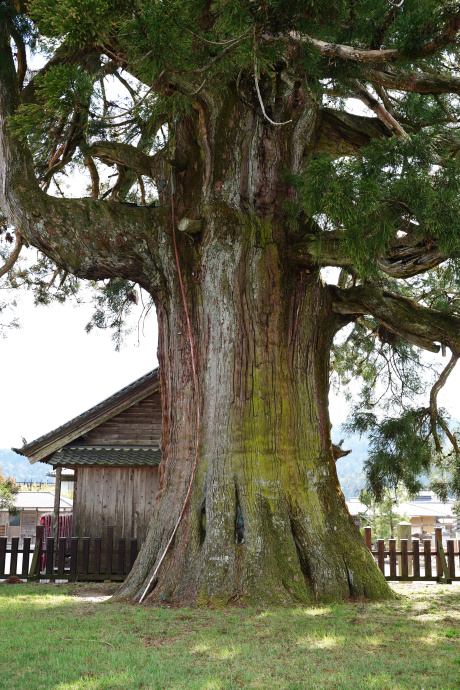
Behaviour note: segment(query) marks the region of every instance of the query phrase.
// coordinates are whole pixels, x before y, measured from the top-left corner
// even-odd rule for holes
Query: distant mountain
[[[368,453],[368,441],[365,437],[361,438],[357,435],[349,436],[341,435],[340,427],[333,428],[333,439],[334,443],[338,443],[344,437],[343,450],[352,450],[351,454],[339,459],[336,464],[339,481],[346,500],[353,496],[358,496],[360,492],[365,486],[365,477],[363,469],[363,465]]]
[[[367,456],[368,442],[366,438],[360,439],[358,435],[345,438],[343,449],[352,449],[352,453],[342,458],[337,461],[337,471],[342,490],[346,499],[359,494],[365,483],[363,464]],[[46,482],[46,474],[51,469],[49,465],[41,463],[30,464],[27,458],[20,456],[8,449],[0,449],[0,468],[5,476],[11,476],[21,482]],[[345,435],[341,435],[340,427],[334,428],[333,440],[337,444]]]
[[[9,449],[0,449],[0,467],[4,476],[12,476],[17,482],[47,482],[46,473],[51,470],[49,465],[42,463],[36,463],[32,466],[28,459],[17,454]]]

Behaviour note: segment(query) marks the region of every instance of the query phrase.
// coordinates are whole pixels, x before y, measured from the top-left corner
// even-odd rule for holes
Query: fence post
[[[88,575],[89,569],[89,555],[90,537],[83,537],[82,542],[82,574]]]
[[[411,539],[411,523],[405,522],[400,522],[397,526],[397,550],[401,551],[401,541],[406,539],[408,544]],[[398,556],[398,573],[401,577],[403,575],[402,568],[402,556]],[[412,575],[412,564],[408,565],[408,572],[406,576]]]
[[[413,561],[413,573],[414,577],[420,577],[420,547],[419,540],[417,539],[412,541]]]
[[[0,537],[0,576],[3,576],[5,573],[5,563],[6,555],[7,541],[7,537]]]
[[[106,555],[106,562],[105,571],[108,579],[110,579],[112,572],[113,548],[113,540],[114,526],[107,526],[107,532]]]
[[[42,548],[43,530],[43,525],[37,525],[36,530],[35,545],[31,564],[28,577],[31,578],[40,575],[40,564]]]
[[[390,571],[390,577],[395,577],[397,573],[396,572],[396,540],[394,539],[390,539],[389,542],[389,549]]]
[[[131,538],[130,547],[130,571],[131,571],[133,567],[137,557],[138,550],[137,539],[135,538]]]
[[[58,575],[64,576],[65,559],[66,551],[67,537],[60,537],[58,545],[58,571],[57,569]]]
[[[19,537],[12,537],[11,542],[11,550],[10,571],[10,575],[17,575],[17,563],[19,547]]]
[[[425,577],[429,578],[433,577],[432,576],[431,549],[432,545],[430,538],[423,541],[424,545],[424,557]]]
[[[365,539],[365,543],[368,549],[372,552],[372,541],[371,528],[370,526],[366,526],[365,528],[364,526]]]
[[[400,539],[401,547],[401,568],[400,573],[403,578],[408,578],[409,576],[408,550],[408,539]]]
[[[24,537],[23,542],[23,547],[22,552],[23,556],[22,565],[22,577],[27,578],[29,571],[30,550],[30,546],[31,538],[29,537]]]
[[[378,566],[381,571],[384,576],[385,574],[385,569],[384,554],[385,548],[384,541],[383,539],[380,539],[376,540],[378,555]]]
[[[54,537],[48,537],[46,543],[46,575],[50,575],[53,576],[54,572]]]
[[[454,545],[454,540],[447,540],[447,545],[448,567],[451,579],[455,577],[455,563],[454,550],[455,552]]]
[[[70,547],[71,551],[70,560],[70,575],[77,575],[77,571],[78,549],[78,544],[79,540],[78,537],[71,537],[71,542]]]
[[[435,540],[436,562],[436,575],[441,579],[443,575],[443,571],[440,553],[439,543],[440,541],[442,546],[442,528],[435,528]]]
[[[125,539],[121,537],[118,541],[118,571],[117,569],[118,575],[123,576],[125,567]]]
[[[101,570],[101,550],[102,538],[94,538],[94,573],[100,576]]]

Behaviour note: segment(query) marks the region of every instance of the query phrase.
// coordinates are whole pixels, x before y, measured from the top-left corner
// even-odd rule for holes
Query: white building
[[[449,533],[451,538],[457,538],[454,530],[456,526],[456,517],[453,513],[453,500],[449,500],[443,504],[436,495],[430,491],[421,491],[414,499],[402,502],[395,507],[395,511],[400,514],[408,517],[411,523],[411,530],[413,535],[423,535],[427,538],[434,534],[435,528],[440,528]],[[347,506],[350,513],[356,522],[359,514],[365,514],[367,509],[365,505],[360,502],[359,498],[350,498],[347,502]]]
[[[54,509],[54,493],[45,491],[28,491],[17,493],[15,500],[15,507],[20,510],[20,514],[16,516],[10,515],[7,509],[0,510],[0,536],[6,536],[9,540],[13,537],[29,537],[34,538],[36,525],[40,524],[40,519],[42,515],[53,513]],[[73,504],[71,500],[66,498],[61,497],[60,502],[60,514],[72,514]]]

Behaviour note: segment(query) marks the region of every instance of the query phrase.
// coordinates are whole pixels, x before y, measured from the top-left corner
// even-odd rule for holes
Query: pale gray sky
[[[16,310],[23,328],[9,333],[7,339],[0,339],[1,374],[0,417],[0,449],[21,446],[23,436],[29,442],[74,417],[157,366],[157,331],[155,313],[146,321],[143,336],[131,335],[120,352],[116,352],[109,332],[94,329],[89,335],[83,330],[91,315],[91,305],[74,306],[70,304],[34,307],[30,295],[23,295]]]

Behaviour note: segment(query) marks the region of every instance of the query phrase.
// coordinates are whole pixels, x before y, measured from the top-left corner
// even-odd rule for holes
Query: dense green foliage
[[[13,478],[9,476],[5,478],[2,473],[1,468],[0,469],[0,509],[8,509],[11,514],[17,514],[17,511],[14,506],[15,497],[18,491]]]

